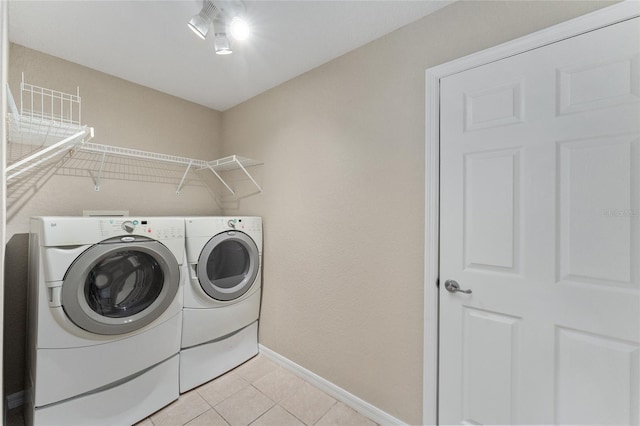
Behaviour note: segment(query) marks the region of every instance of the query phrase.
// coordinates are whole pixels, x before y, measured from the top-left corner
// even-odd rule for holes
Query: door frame
[[[6,143],[7,131],[5,118],[6,114],[7,98],[8,66],[9,55],[8,8],[8,2],[4,1],[0,1],[0,143],[0,243],[0,339],[3,340],[4,318],[4,267],[6,236],[6,177],[5,172],[6,164]],[[0,347],[0,383],[4,385],[3,368],[3,349]],[[1,392],[0,408],[0,412],[4,417],[5,409],[5,401],[4,392]]]
[[[496,46],[431,68],[426,70],[425,170],[425,216],[424,303],[423,376],[423,425],[438,424],[438,370],[439,296],[438,281],[439,275],[439,254],[440,238],[439,234],[440,160],[439,140],[440,132],[440,80],[454,74],[519,54],[610,25],[640,16],[640,1],[627,0]]]

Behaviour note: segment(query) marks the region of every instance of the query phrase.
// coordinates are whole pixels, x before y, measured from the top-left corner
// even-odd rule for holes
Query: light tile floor
[[[332,426],[375,426],[376,423],[325,393],[262,355],[258,355],[242,365],[220,377],[182,395],[176,401],[140,422],[136,426],[304,426]],[[10,411],[6,425],[15,426],[23,426],[24,422],[21,407]]]
[[[222,376],[182,395],[178,400],[142,421],[136,426],[195,426],[199,425],[218,426],[310,426],[315,425],[373,426],[377,424],[369,419],[261,355],[258,355],[244,364]]]

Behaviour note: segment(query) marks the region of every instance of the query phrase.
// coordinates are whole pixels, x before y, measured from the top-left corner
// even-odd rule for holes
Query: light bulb
[[[236,16],[231,21],[229,25],[229,30],[231,34],[235,39],[239,40],[243,40],[247,39],[250,35],[251,31],[249,25],[245,20],[241,18]]]

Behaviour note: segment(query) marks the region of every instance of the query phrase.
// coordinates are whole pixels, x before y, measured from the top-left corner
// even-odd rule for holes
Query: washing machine
[[[97,425],[134,424],[179,397],[179,354],[182,323],[182,286],[184,282],[184,218],[137,217],[37,217],[30,220],[28,311],[28,349],[25,417],[27,424],[46,425]]]
[[[182,346],[180,353],[180,392],[184,392],[210,380],[238,366],[258,353],[258,325],[261,295],[262,221],[260,217],[185,217],[186,262],[190,275],[184,287]]]

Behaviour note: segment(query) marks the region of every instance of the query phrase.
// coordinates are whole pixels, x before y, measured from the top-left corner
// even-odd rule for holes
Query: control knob
[[[236,220],[234,219],[228,221],[228,226],[234,229],[235,229],[236,225]]]
[[[130,233],[131,233],[134,231],[135,227],[134,223],[131,221],[126,221],[122,223],[122,229],[127,232]]]

